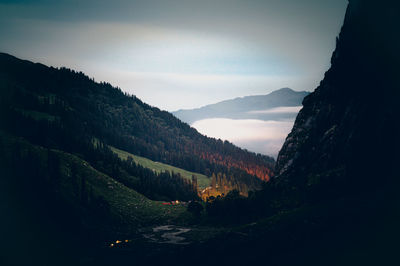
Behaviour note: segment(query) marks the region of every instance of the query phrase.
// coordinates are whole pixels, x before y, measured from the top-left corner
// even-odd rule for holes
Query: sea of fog
[[[210,137],[218,138],[229,141],[240,147],[254,152],[272,156],[276,158],[283,144],[286,137],[293,127],[294,119],[289,121],[267,121],[252,119],[243,119],[239,120],[223,118],[213,118],[209,119],[205,119],[197,121],[192,124],[192,127],[196,128],[199,132]]]

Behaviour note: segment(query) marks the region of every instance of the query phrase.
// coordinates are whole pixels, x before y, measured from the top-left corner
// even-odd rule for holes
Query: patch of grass
[[[152,201],[134,190],[127,187],[105,174],[95,169],[85,161],[73,155],[60,151],[56,151],[60,156],[66,177],[72,164],[78,165],[78,176],[84,176],[88,187],[95,196],[104,198],[110,205],[110,209],[112,214],[122,220],[125,224],[134,225],[146,225],[151,224],[166,223],[177,220],[183,220],[186,212],[186,207],[179,205],[165,205],[158,201]],[[63,186],[71,186],[66,179]],[[67,188],[62,191],[72,191]]]
[[[138,226],[148,226],[156,224],[167,224],[171,223],[180,224],[185,224],[191,217],[184,205],[165,205],[160,201],[154,201],[147,198],[143,195],[132,189],[125,186],[111,177],[101,172],[94,168],[87,162],[75,155],[62,151],[53,149],[49,150],[40,146],[34,145],[22,138],[11,136],[5,133],[0,130],[0,147],[4,148],[3,157],[7,160],[13,159],[16,155],[13,147],[18,146],[18,156],[35,161],[35,171],[43,173],[38,181],[52,184],[56,189],[58,195],[72,208],[82,213],[86,216],[95,203],[83,203],[82,200],[82,185],[84,182],[87,193],[92,200],[102,198],[106,202],[109,207],[109,216],[115,223],[116,231],[121,232],[134,232]],[[49,177],[47,173],[49,158],[49,151],[56,157],[59,162],[58,168],[60,173],[57,178]],[[105,225],[101,219],[93,221],[99,228]]]
[[[191,180],[192,176],[193,175],[197,177],[199,189],[203,189],[210,186],[211,179],[208,177],[202,174],[192,172],[163,163],[153,161],[144,157],[138,156],[116,148],[111,146],[110,145],[111,150],[117,154],[121,159],[126,160],[130,156],[132,157],[134,162],[142,166],[153,170],[158,173],[166,171],[177,173],[180,173],[182,177],[186,178]]]

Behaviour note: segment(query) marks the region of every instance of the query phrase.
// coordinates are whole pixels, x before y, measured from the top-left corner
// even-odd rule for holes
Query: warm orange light
[[[123,241],[118,240],[114,243],[119,244]]]
[[[130,242],[128,241],[130,240],[125,240],[126,243]]]

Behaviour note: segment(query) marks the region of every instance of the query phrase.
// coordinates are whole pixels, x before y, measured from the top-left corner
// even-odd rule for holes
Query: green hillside
[[[150,200],[136,191],[125,186],[116,180],[92,167],[89,163],[74,155],[59,150],[49,149],[34,145],[21,138],[14,137],[0,131],[0,146],[3,152],[0,158],[4,164],[17,158],[32,174],[28,176],[24,174],[19,177],[19,171],[23,171],[9,163],[6,169],[10,172],[21,185],[32,181],[33,188],[37,186],[34,192],[43,195],[49,195],[48,200],[62,199],[73,210],[80,210],[91,215],[83,217],[85,223],[102,230],[110,230],[109,224],[119,227],[124,224],[130,224],[128,229],[133,226],[169,222],[177,220],[184,221],[187,214],[185,206],[179,205],[165,205],[161,202]],[[55,195],[47,192],[47,188],[57,191]],[[107,217],[107,219],[96,219],[96,217]]]
[[[198,188],[203,189],[210,186],[211,179],[205,175],[189,171],[159,162],[156,162],[146,158],[140,156],[134,155],[128,152],[118,149],[114,147],[110,146],[111,150],[117,154],[121,159],[126,160],[130,156],[132,157],[134,162],[142,166],[150,169],[158,173],[167,171],[171,172],[178,173],[183,177],[187,179],[191,180],[193,175],[197,177],[198,183]]]

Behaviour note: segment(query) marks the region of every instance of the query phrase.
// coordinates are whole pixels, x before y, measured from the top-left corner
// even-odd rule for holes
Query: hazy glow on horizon
[[[134,72],[122,72],[104,71],[102,76],[107,77],[106,80],[113,84],[117,84],[131,94],[142,95],[139,98],[148,103],[156,101],[162,103],[166,110],[173,111],[180,109],[187,109],[198,108],[208,104],[216,103],[227,99],[227,95],[232,98],[247,96],[252,94],[257,95],[261,95],[274,90],[273,88],[280,88],[282,84],[282,78],[278,76],[258,76],[216,75],[194,74],[158,73]],[[288,78],[285,79],[285,84],[289,84],[293,86],[306,83],[301,78]],[[265,84],[270,84],[271,90],[265,90]],[[135,83],[135,89],[129,87],[131,83]],[[247,89],[250,86],[252,90]],[[187,100],[193,98],[193,101]],[[176,105],[178,100],[179,106]]]

